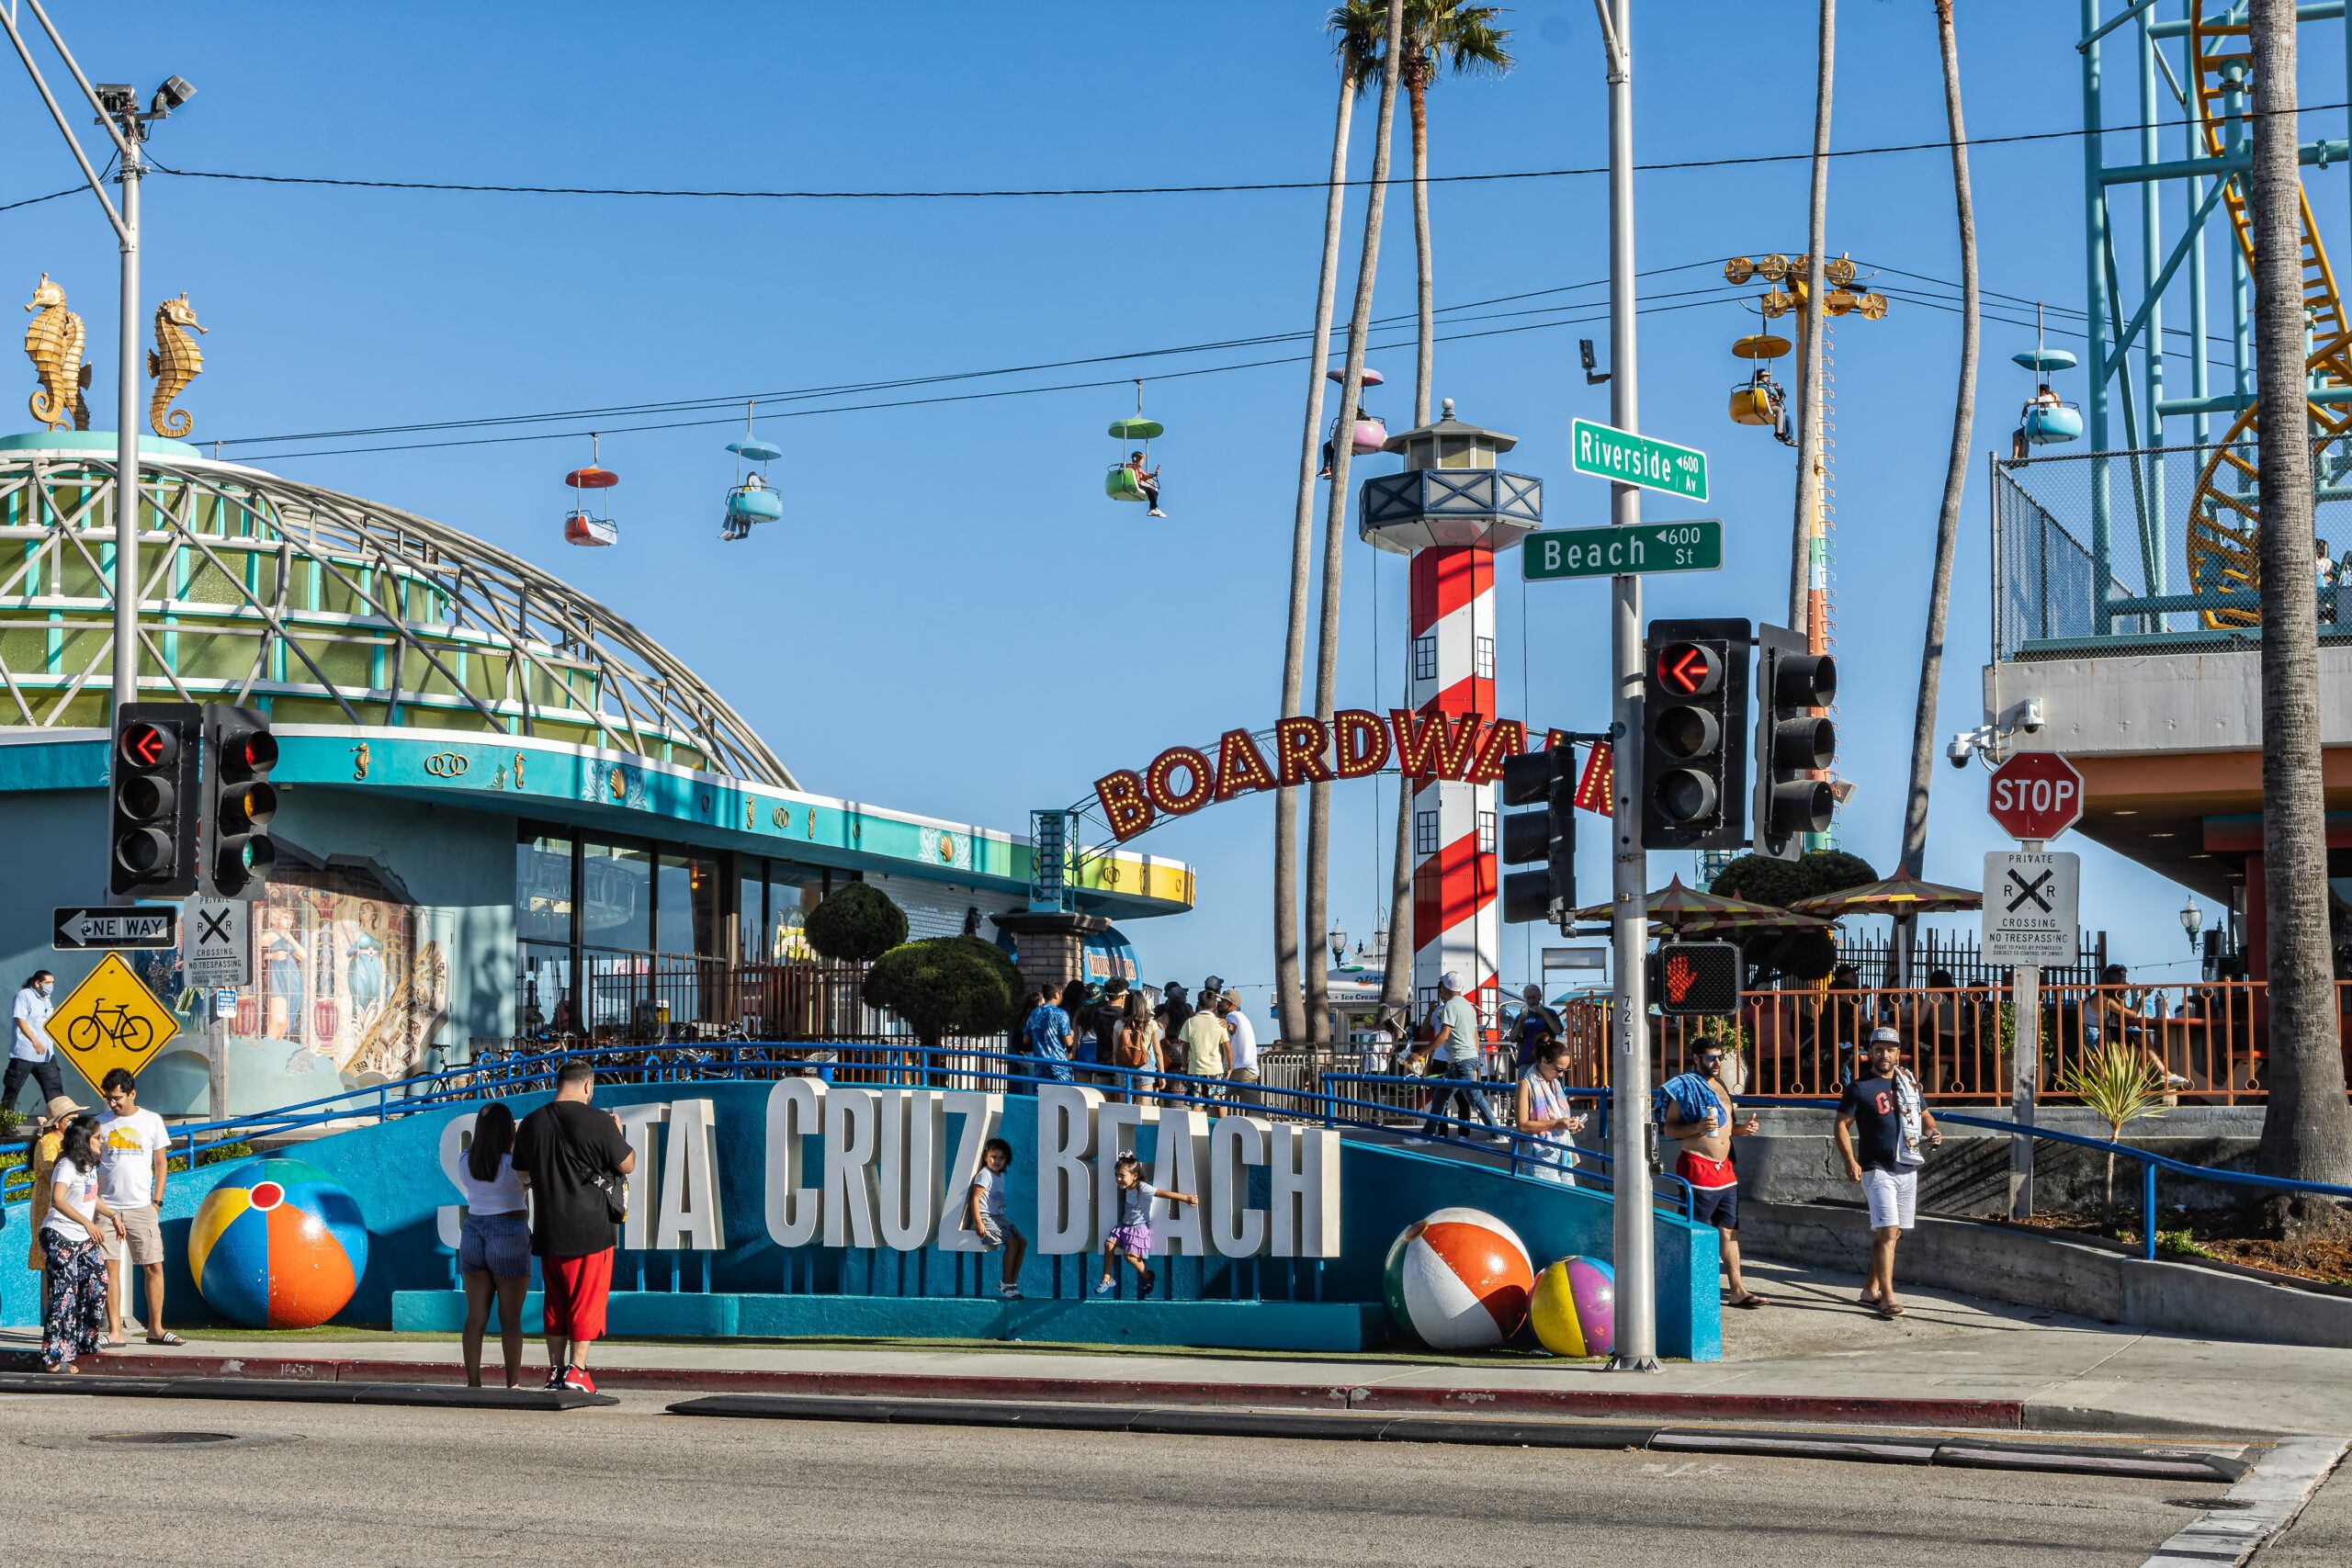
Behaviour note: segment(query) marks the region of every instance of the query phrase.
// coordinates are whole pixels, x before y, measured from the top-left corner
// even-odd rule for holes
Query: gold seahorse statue
[[[157,308],[154,325],[157,346],[148,355],[148,372],[155,382],[151,400],[151,427],[157,434],[170,438],[185,437],[192,430],[192,417],[186,410],[170,410],[170,405],[202,371],[202,353],[187,329],[207,333],[198,321],[185,292],[175,299],[164,299]]]
[[[44,272],[32,300],[24,309],[38,312],[28,325],[23,344],[41,381],[41,388],[28,402],[33,419],[51,430],[71,421],[75,430],[88,429],[88,411],[81,392],[90,385],[90,367],[83,361],[86,332],[81,316],[67,308],[65,291]]]

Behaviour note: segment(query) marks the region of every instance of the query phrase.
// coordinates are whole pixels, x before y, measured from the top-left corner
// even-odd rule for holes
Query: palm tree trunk
[[[1343,62],[1332,150],[1314,328],[1308,354],[1308,387],[1295,511],[1288,616],[1279,716],[1286,717],[1299,713],[1303,683],[1306,630],[1312,561],[1313,514],[1324,406],[1325,372],[1335,296],[1346,186],[1346,166],[1353,103],[1359,85],[1353,71]],[[1276,1006],[1280,1038],[1286,1042],[1305,1040],[1298,914],[1297,801],[1295,790],[1279,789],[1275,800],[1273,916]]]
[[[1412,188],[1418,272],[1418,341],[1414,416],[1415,428],[1428,424],[1432,417],[1433,350],[1434,344],[1432,257],[1427,178],[1428,154],[1426,93],[1429,66],[1418,65],[1406,84],[1410,114],[1413,185]]]
[[[1351,420],[1359,400],[1377,264],[1398,77],[1404,0],[1390,0],[1375,144],[1341,390],[1341,410]],[[1346,538],[1352,440],[1335,440],[1331,477],[1327,493],[1315,712],[1329,726],[1335,707],[1343,544]],[[1318,782],[1309,785],[1306,924],[1308,941],[1319,943],[1327,926],[1330,784]],[[1329,1039],[1328,971],[1319,960],[1306,965],[1306,1041],[1317,1043]]]
[[[1834,69],[1835,0],[1819,0],[1815,124],[1811,172],[1805,299],[1803,305],[1812,329],[1805,332],[1798,395],[1798,479],[1793,523],[1789,600],[1791,629],[1806,630],[1811,540],[1820,504],[1821,424],[1819,410],[1825,319],[1821,312],[1826,257],[1826,219]]]
[[[2267,916],[2268,1102],[2257,1152],[2257,1170],[2268,1175],[2335,1183],[2352,1181],[2352,1108],[2347,1106],[2330,950],[2316,635],[2312,457],[2307,408],[2296,74],[2295,0],[2252,0],[2250,37],[2257,105],[2249,192],[2255,243],[2256,346],[2259,443],[2262,757],[2264,896]]]
[[[1414,919],[1412,858],[1412,781],[1400,773],[1392,867],[1386,953],[1384,965],[1381,1001],[1385,1012],[1406,1007],[1410,998],[1414,948]]]
[[[1979,308],[1976,243],[1951,0],[1935,0],[1960,241],[1962,301],[1960,375],[1939,521],[1915,716],[1910,780],[1903,827],[1901,870],[1923,876],[1938,704],[1954,553],[1972,442],[1978,354]],[[1898,934],[1902,982],[1908,984],[1915,920],[1905,919]]]

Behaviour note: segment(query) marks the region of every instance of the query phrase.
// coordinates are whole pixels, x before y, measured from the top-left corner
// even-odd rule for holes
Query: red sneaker
[[[587,1367],[573,1365],[566,1368],[560,1387],[573,1391],[594,1393],[598,1391]]]

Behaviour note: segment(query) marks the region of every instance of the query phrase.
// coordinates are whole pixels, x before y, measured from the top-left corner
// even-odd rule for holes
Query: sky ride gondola
[[[1125,461],[1115,462],[1106,470],[1104,492],[1113,501],[1148,502],[1149,517],[1165,517],[1159,507],[1159,470],[1150,463],[1149,442],[1164,434],[1162,423],[1143,415],[1141,378],[1136,380],[1136,414],[1109,422],[1108,434],[1123,446],[1140,441]]]
[[[2048,379],[2052,373],[2075,368],[2077,356],[2065,350],[2050,350],[2044,345],[2041,326],[2041,306],[2037,302],[2037,348],[2012,355],[2013,362],[2035,373],[2038,382],[2036,392],[2021,410],[2019,425],[2013,434],[2012,460],[2026,461],[2033,446],[2068,443],[2081,438],[2086,425],[2079,406],[2061,400]]]
[[[599,436],[592,432],[592,465],[568,472],[563,482],[576,492],[594,491],[607,493],[600,497],[599,513],[593,515],[586,510],[584,493],[567,511],[562,536],[567,544],[577,547],[608,547],[617,543],[617,527],[609,515],[609,491],[620,482],[617,474],[600,466]]]
[[[1735,423],[1772,429],[1780,441],[1792,445],[1784,390],[1771,374],[1771,362],[1791,350],[1790,340],[1768,333],[1743,336],[1735,343],[1732,351],[1736,356],[1756,364],[1748,381],[1735,385],[1730,395],[1729,416]]]
[[[783,513],[782,501],[764,477],[766,465],[783,455],[781,447],[757,437],[752,426],[756,403],[747,403],[746,430],[743,440],[728,444],[727,449],[739,456],[738,479],[726,499],[720,539],[731,542],[748,539],[754,525],[779,520]]]
[[[1368,456],[1383,450],[1389,437],[1384,420],[1370,415],[1360,404],[1355,412],[1351,449],[1354,456]],[[1334,418],[1325,447],[1324,470],[1328,474],[1330,468],[1330,457],[1347,420],[1343,412]],[[1362,371],[1361,385],[1364,389],[1383,385],[1385,378],[1376,369],[1366,366]],[[1343,367],[1326,370],[1327,378],[1338,385],[1344,386],[1345,373]]]

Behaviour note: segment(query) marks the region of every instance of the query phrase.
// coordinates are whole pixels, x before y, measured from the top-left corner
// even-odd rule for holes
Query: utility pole
[[[1613,1257],[1616,1293],[1616,1347],[1611,1371],[1657,1371],[1645,985],[1646,862],[1641,844],[1640,762],[1643,615],[1641,578],[1627,574],[1612,578],[1612,720],[1615,795],[1612,805],[1612,944],[1613,950],[1611,1170],[1614,1204]],[[1622,431],[1638,432],[1629,0],[1596,0],[1607,61],[1609,149],[1611,423]],[[1641,492],[1634,484],[1612,483],[1611,523],[1623,528],[1640,524]]]
[[[137,699],[139,581],[137,532],[141,318],[140,284],[140,201],[143,143],[150,121],[164,119],[192,98],[196,89],[176,74],[166,79],[143,111],[131,86],[90,84],[39,0],[21,0],[51,44],[113,145],[121,189],[119,205],[111,199],[17,28],[18,0],[0,4],[0,30],[4,28],[119,239],[120,256],[117,472],[114,487],[115,552],[110,584],[114,604],[110,698],[112,709]]]

